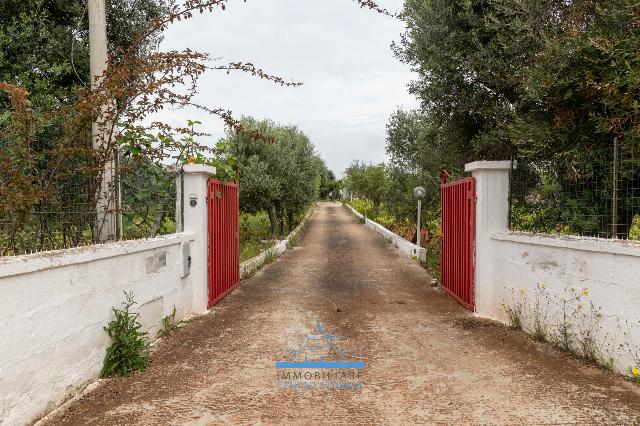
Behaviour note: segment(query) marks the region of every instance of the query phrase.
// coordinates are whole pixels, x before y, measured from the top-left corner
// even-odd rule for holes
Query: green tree
[[[570,2],[570,6],[565,9],[556,31],[547,33],[544,46],[537,54],[537,59],[527,70],[519,73],[520,79],[527,78],[527,84],[521,87],[521,100],[518,106],[516,118],[510,128],[510,136],[523,155],[545,158],[552,158],[555,154],[586,149],[611,148],[615,139],[628,146],[637,145],[640,139],[640,34],[637,27],[640,20],[640,3],[632,0],[609,0],[597,2],[583,0]]]
[[[322,164],[322,169],[320,175],[320,185],[319,194],[320,198],[325,199],[329,198],[333,199],[337,198],[336,193],[338,191],[339,183],[336,179],[334,172],[326,167],[323,161]]]
[[[377,164],[369,164],[355,160],[345,171],[345,175],[344,184],[346,189],[352,194],[358,197],[363,198],[369,201],[373,204],[374,211],[378,212],[380,208],[386,188],[387,182],[385,172],[385,166],[383,163]]]
[[[386,152],[390,158],[390,164],[396,166],[413,173],[429,172],[433,176],[438,177],[441,170],[446,169],[451,173],[457,175],[462,173],[464,164],[474,158],[472,153],[457,145],[449,145],[447,141],[442,138],[436,125],[430,116],[419,111],[406,111],[399,109],[392,114],[386,127]]]
[[[408,111],[398,110],[391,115],[387,128],[387,138],[386,151],[390,159],[387,168],[387,185],[383,200],[386,208],[398,221],[413,220],[415,216],[415,199],[413,195],[413,189],[417,186],[423,186],[427,191],[427,195],[423,203],[423,209],[438,209],[440,194],[440,172],[445,169],[453,176],[461,175],[463,164],[473,157],[464,151],[455,151],[455,147],[448,147],[443,140],[438,137],[438,132],[433,123],[428,116],[419,111]]]
[[[512,114],[512,106],[517,97],[516,82],[513,70],[528,59],[523,45],[515,42],[514,28],[505,28],[505,19],[499,10],[498,2],[482,0],[406,0],[403,15],[408,28],[399,45],[394,46],[396,54],[401,60],[413,66],[419,76],[410,86],[410,91],[422,101],[422,108],[428,116],[438,140],[457,151],[464,151],[487,157],[503,158],[509,153],[503,146],[508,144],[503,135],[502,126],[509,121]]]
[[[419,75],[409,88],[422,102],[422,109],[434,132],[432,143],[445,145],[455,151],[471,153],[474,158],[509,159],[516,151],[549,157],[559,152],[611,144],[614,138],[636,141],[638,137],[638,115],[640,40],[637,24],[640,14],[640,5],[635,0],[605,0],[596,2],[589,0],[533,0],[511,1],[465,0],[406,0],[403,15],[408,29],[394,49],[400,59],[414,67]]]
[[[0,81],[12,82],[28,90],[33,107],[46,112],[73,101],[75,89],[83,83],[89,85],[89,70],[88,21],[86,11],[86,0],[3,0],[0,4]],[[134,36],[145,31],[150,21],[166,12],[165,0],[106,0],[109,49],[111,53],[131,46]],[[152,36],[141,45],[141,52],[156,49],[161,36]],[[0,100],[0,106],[6,106],[5,100]]]
[[[414,187],[421,186],[426,189],[427,193],[422,205],[423,210],[439,211],[440,189],[440,183],[439,178],[425,171],[421,172],[411,172],[392,164],[387,166],[386,171],[386,186],[382,200],[386,210],[399,222],[415,220],[417,203],[413,193]]]
[[[239,133],[229,129],[225,140],[237,158],[240,188],[240,207],[242,212],[253,213],[264,211],[268,212],[273,237],[278,234],[278,224],[282,234],[286,222],[290,229],[294,226],[294,222],[319,195],[321,176],[324,164],[315,152],[315,148],[307,136],[294,126],[281,126],[269,120],[258,121],[252,118],[244,118],[240,121],[245,129],[259,131],[273,138],[274,143],[268,144],[253,138],[247,132]]]

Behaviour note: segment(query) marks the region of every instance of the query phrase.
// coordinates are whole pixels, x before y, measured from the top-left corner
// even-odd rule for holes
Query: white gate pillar
[[[465,165],[465,172],[471,172],[476,181],[476,211],[475,284],[474,288],[476,312],[482,315],[490,313],[497,304],[493,299],[497,296],[494,291],[494,243],[491,237],[491,233],[498,232],[504,232],[508,230],[509,190],[509,177],[511,166],[511,161],[478,161]]]
[[[192,312],[201,313],[207,311],[208,299],[208,218],[208,204],[207,200],[208,178],[216,174],[216,169],[210,166],[195,164],[183,165],[184,187],[182,194],[183,200],[183,232],[195,236],[194,240],[190,245],[191,266],[190,271],[193,292],[192,299]]]

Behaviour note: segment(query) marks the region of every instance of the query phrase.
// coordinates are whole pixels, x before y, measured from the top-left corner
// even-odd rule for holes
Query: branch
[[[259,78],[271,81],[282,86],[297,87],[302,85],[304,83],[298,82],[287,82],[281,77],[273,75],[268,74],[261,69],[255,67],[252,63],[236,62],[232,62],[226,65],[210,67],[206,67],[209,69],[218,70],[226,70],[227,74],[229,74],[231,70],[237,70],[251,74],[253,76],[258,76]]]
[[[381,7],[375,2],[372,0],[353,0],[355,1],[359,4],[361,8],[367,8],[379,13],[385,15],[396,18],[399,15],[393,14],[386,9]]]

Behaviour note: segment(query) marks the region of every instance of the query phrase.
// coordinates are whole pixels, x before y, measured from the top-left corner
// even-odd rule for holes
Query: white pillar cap
[[[185,173],[192,174],[197,174],[201,173],[215,175],[216,172],[216,168],[211,166],[200,164],[185,164],[182,168]]]
[[[507,170],[511,169],[511,161],[507,160],[502,161],[476,161],[465,165],[465,172],[471,172],[481,170]]]

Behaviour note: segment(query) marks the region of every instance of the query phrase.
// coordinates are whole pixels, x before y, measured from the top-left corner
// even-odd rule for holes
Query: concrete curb
[[[296,237],[302,229],[315,210],[316,206],[315,204],[308,212],[297,227],[284,239],[279,241],[272,247],[259,254],[259,255],[240,264],[240,275],[241,279],[244,279],[261,269],[267,256],[279,256],[287,250],[287,246],[290,240]]]
[[[400,252],[408,257],[425,262],[426,260],[426,249],[418,246],[392,232],[376,222],[364,217],[361,213],[358,212],[349,205],[345,203],[344,205],[357,217],[365,220],[365,225],[372,230],[384,237],[386,240],[391,242]]]

